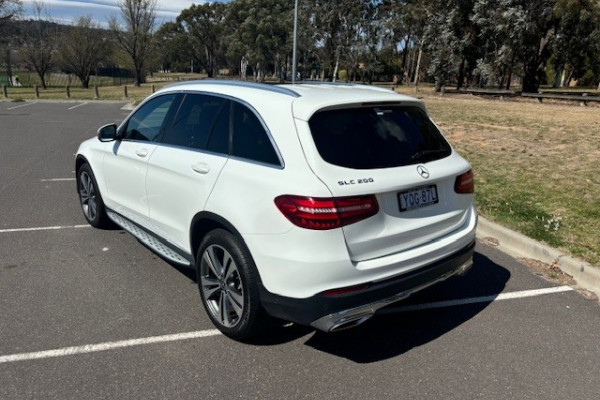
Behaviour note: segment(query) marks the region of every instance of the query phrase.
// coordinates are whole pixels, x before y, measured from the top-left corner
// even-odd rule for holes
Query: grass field
[[[488,218],[599,266],[600,258],[600,106],[580,107],[577,103],[559,104],[539,104],[533,101],[487,99],[464,95],[442,97],[422,92],[418,95],[423,98],[431,115],[457,150],[473,164],[476,180],[476,201],[479,212]]]
[[[600,106],[581,107],[576,103],[549,103],[539,104],[532,100],[516,99],[503,100],[482,98],[466,95],[434,95],[430,87],[421,86],[416,95],[424,99],[430,113],[456,149],[472,163],[475,172],[477,206],[481,215],[596,265],[600,265]],[[138,88],[127,86],[127,101],[137,103],[150,94],[152,89],[150,83]],[[124,87],[99,87],[100,99],[125,100]],[[33,88],[9,88],[9,97],[13,100],[36,99]],[[40,92],[40,99],[66,99],[66,88],[51,88]],[[71,88],[71,99],[92,100],[95,94],[93,89]],[[178,78],[158,76],[153,84],[156,90]],[[413,87],[400,87],[398,91],[415,96]]]

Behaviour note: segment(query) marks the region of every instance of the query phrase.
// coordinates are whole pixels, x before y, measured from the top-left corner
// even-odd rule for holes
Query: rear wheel
[[[248,339],[260,332],[261,328],[268,317],[262,308],[260,301],[258,273],[251,256],[244,243],[226,230],[216,229],[207,234],[199,248],[197,257],[198,271],[198,283],[203,304],[210,318],[215,326],[228,337],[238,340]]]
[[[83,213],[89,224],[97,228],[104,228],[110,226],[110,221],[107,215],[102,198],[98,190],[98,186],[89,164],[83,164],[79,169],[77,173],[77,181],[79,197]]]

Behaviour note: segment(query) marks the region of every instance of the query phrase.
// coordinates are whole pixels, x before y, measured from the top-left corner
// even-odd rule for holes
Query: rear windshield
[[[315,113],[309,121],[312,136],[321,157],[328,163],[348,168],[361,169],[389,168],[427,162],[447,157],[451,154],[451,148],[442,135],[423,110],[413,106],[382,106],[326,110]]]

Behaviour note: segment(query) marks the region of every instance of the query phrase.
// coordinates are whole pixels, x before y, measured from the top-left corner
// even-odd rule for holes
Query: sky
[[[72,23],[77,17],[90,15],[92,19],[106,27],[109,16],[120,16],[120,11],[117,5],[117,0],[41,0],[51,18],[57,23],[68,24]],[[156,15],[157,13],[156,21],[158,25],[168,21],[174,21],[183,9],[188,8],[193,4],[199,4],[207,2],[206,0],[157,0]],[[21,0],[24,7],[24,18],[30,18],[34,15],[33,8],[33,0]]]

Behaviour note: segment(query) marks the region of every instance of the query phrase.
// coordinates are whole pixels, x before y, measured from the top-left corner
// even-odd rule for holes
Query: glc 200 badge
[[[360,179],[353,179],[341,181],[337,181],[340,186],[353,185],[358,184],[373,183],[375,179],[371,178],[364,178]]]
[[[430,176],[430,174],[428,170],[425,166],[421,165],[420,165],[418,166],[417,167],[417,171],[420,176],[425,179],[428,179]]]

